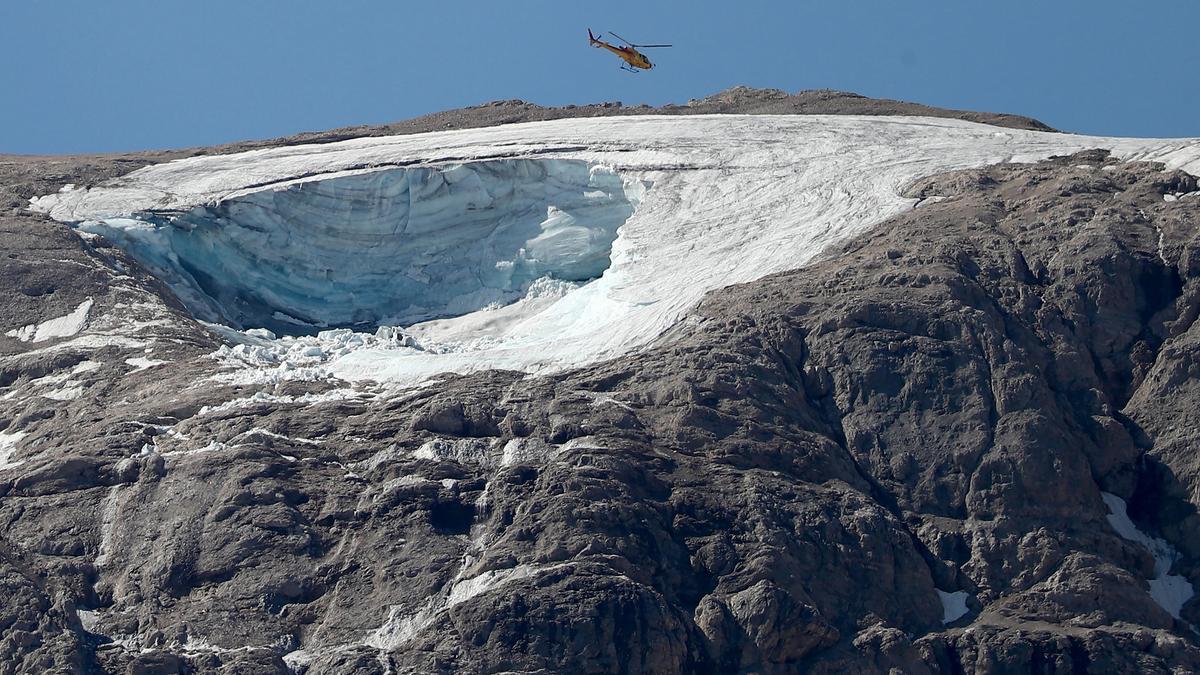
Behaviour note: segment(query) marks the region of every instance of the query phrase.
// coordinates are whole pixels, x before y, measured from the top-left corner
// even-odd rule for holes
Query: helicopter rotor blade
[[[656,44],[648,45],[636,44],[629,41],[610,30],[609,35],[619,40],[628,46],[636,48],[649,48],[672,47],[670,44]]]
[[[627,45],[632,46],[637,46],[622,37],[611,31],[610,30],[609,35],[616,38]]]

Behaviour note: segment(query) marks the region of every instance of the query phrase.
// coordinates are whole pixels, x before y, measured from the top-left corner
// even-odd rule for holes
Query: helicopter
[[[610,35],[622,42],[626,46],[615,46],[596,37],[589,28],[588,33],[590,46],[607,49],[621,58],[628,65],[623,65],[620,69],[637,74],[638,69],[648,70],[654,66],[645,55],[638,51],[638,48],[660,48],[673,46],[668,44],[659,44],[641,45],[632,43],[616,34],[610,31]]]

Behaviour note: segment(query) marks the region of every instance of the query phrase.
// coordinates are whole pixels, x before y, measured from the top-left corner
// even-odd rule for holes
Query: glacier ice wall
[[[290,184],[243,194],[174,215],[148,213],[86,222],[79,228],[112,238],[161,275],[198,317],[239,327],[266,327],[276,332],[306,332],[304,326],[399,325],[463,314],[520,299],[533,281],[544,277],[575,282],[598,278],[609,265],[611,248],[619,227],[631,216],[645,184],[629,182],[607,167],[571,159],[498,159],[446,165],[395,168]]]

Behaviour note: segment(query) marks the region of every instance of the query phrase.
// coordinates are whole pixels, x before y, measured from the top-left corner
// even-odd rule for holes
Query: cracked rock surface
[[[1102,492],[1124,499],[1136,527],[1175,551],[1169,573],[1200,584],[1200,521],[1197,517],[1200,302],[1200,197],[1194,176],[1090,152],[1030,165],[1003,165],[930,177],[908,188],[920,205],[806,268],[715,292],[666,338],[630,357],[548,377],[500,371],[454,376],[413,391],[326,381],[250,386],[223,382],[211,354],[222,339],[191,319],[163,285],[102,239],[82,240],[63,225],[18,212],[0,217],[0,587],[0,672],[152,673],[647,672],[869,673],[1188,672],[1200,669],[1199,603],[1185,602],[1176,618],[1148,592],[1157,572],[1150,551],[1115,531]],[[165,157],[0,160],[3,197],[16,203],[69,181],[92,182]],[[3,333],[73,313],[87,302],[87,334],[26,341]],[[740,90],[723,95],[741,107],[784,105],[776,94]],[[458,114],[486,124],[510,103]],[[965,613],[949,618],[945,597],[964,598]]]

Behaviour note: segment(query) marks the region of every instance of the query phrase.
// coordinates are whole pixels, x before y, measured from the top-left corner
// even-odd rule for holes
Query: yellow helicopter
[[[589,44],[594,47],[607,49],[621,58],[627,64],[620,69],[637,74],[638,69],[648,70],[654,66],[645,55],[638,51],[638,48],[660,48],[673,46],[668,44],[661,44],[641,45],[632,43],[610,31],[610,35],[622,42],[626,46],[615,46],[596,37],[589,28]]]

